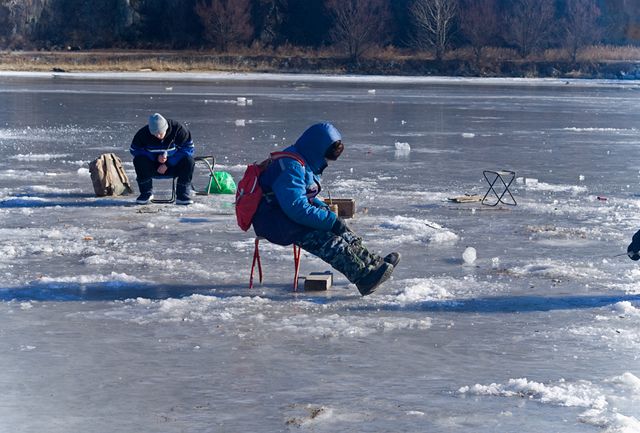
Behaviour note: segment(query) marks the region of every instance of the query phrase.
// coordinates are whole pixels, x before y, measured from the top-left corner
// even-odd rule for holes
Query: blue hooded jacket
[[[324,156],[328,148],[335,142],[342,139],[339,132],[331,123],[319,123],[311,126],[299,137],[295,144],[283,150],[300,155],[305,162],[304,167],[293,158],[280,158],[270,165],[260,177],[259,181],[265,195],[253,220],[253,224],[256,234],[278,244],[289,245],[311,230],[319,230],[330,231],[336,220],[336,215],[320,200],[316,196],[321,190],[321,174],[328,165]]]

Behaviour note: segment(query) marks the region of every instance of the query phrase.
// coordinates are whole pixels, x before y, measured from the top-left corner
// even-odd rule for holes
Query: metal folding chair
[[[206,172],[207,178],[206,184],[203,189],[196,188],[195,184],[199,183],[196,178],[198,177],[195,172],[192,180],[192,190],[198,195],[209,195],[209,186],[212,181],[217,181],[214,175],[215,157],[211,155],[195,157],[194,160],[196,167],[202,166]],[[154,180],[171,180],[172,182],[170,198],[155,198],[151,200],[152,203],[167,204],[175,203],[176,197],[176,185],[177,177],[165,176],[158,175],[153,177]]]
[[[489,188],[483,197],[481,201],[482,204],[490,206],[495,206],[501,203],[514,206],[518,204],[509,189],[510,186],[515,178],[515,171],[503,170],[496,171],[490,170],[484,170],[483,173],[484,177],[489,185]],[[496,202],[488,202],[487,197],[491,192],[496,199]],[[500,183],[496,186],[499,179]]]
[[[196,168],[203,167],[203,169],[206,173],[208,177],[207,181],[204,187],[202,188],[199,187],[199,182],[195,180],[196,176],[195,169],[194,172],[194,178],[192,181],[192,188],[197,195],[209,195],[210,185],[212,181],[217,183],[217,180],[214,175],[215,157],[211,155],[203,156],[195,157],[194,160]],[[197,182],[198,186],[195,186]]]

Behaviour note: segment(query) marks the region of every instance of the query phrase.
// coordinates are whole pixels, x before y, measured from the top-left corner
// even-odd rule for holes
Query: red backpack
[[[260,176],[270,165],[273,161],[283,158],[291,158],[296,160],[304,167],[304,160],[297,154],[290,152],[272,152],[269,158],[259,163],[254,163],[248,166],[242,178],[237,185],[235,208],[236,216],[238,225],[243,231],[247,231],[251,226],[253,217],[256,212],[262,198],[263,192],[258,180]]]

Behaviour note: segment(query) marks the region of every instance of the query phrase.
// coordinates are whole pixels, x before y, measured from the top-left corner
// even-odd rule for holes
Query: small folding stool
[[[501,203],[514,206],[518,204],[509,189],[509,188],[515,178],[515,172],[507,170],[494,171],[490,170],[484,170],[483,173],[484,177],[489,185],[489,188],[485,194],[481,201],[482,204],[490,206],[495,206]],[[491,192],[497,199],[494,203],[488,202],[487,197]],[[498,179],[500,182],[497,186]]]
[[[153,203],[164,204],[170,204],[175,202],[176,198],[176,177],[168,176],[154,176],[153,179],[155,180],[170,181],[172,182],[171,189],[171,196],[167,198],[154,198],[150,201]]]
[[[256,263],[258,266],[259,283],[263,283],[263,276],[261,264],[261,260],[259,250],[259,244],[260,240],[265,238],[260,237],[256,237],[254,243],[254,252],[251,270],[249,286],[250,290],[253,286],[253,279]],[[301,248],[293,243],[294,269],[293,291],[297,291],[298,285],[299,270],[300,264]]]
[[[209,195],[209,186],[211,182],[215,180],[214,173],[215,160],[214,156],[209,155],[207,156],[201,156],[193,158],[196,167],[203,166],[207,176],[206,186],[199,190],[193,185],[199,181],[195,179],[199,177],[194,169],[194,178],[192,181],[192,190],[194,190],[197,195]],[[170,197],[166,197],[152,199],[151,202],[161,204],[170,204],[175,202],[176,198],[176,187],[177,177],[158,175],[153,177],[154,180],[159,180],[163,181],[168,180],[172,181]]]

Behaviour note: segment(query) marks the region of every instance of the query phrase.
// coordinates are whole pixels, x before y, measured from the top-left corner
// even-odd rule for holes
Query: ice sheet
[[[622,254],[640,222],[637,84],[605,81],[225,74],[30,74],[1,72],[0,81],[0,277],[0,431],[25,432],[343,431],[446,432],[639,432],[640,267]],[[347,222],[377,254],[400,251],[403,259],[392,280],[371,297],[361,298],[352,284],[334,270],[334,286],[328,293],[292,293],[293,260],[290,248],[261,243],[265,282],[250,291],[247,287],[254,240],[235,226],[232,196],[197,196],[194,206],[134,206],[134,197],[95,198],[88,174],[88,162],[105,151],[119,154],[132,181],[136,178],[127,149],[134,132],[156,111],[186,123],[193,134],[198,155],[215,154],[217,169],[228,171],[238,180],[247,164],[291,143],[311,122],[332,120],[345,136],[346,153],[324,172],[323,194],[356,200],[357,216]],[[510,186],[518,206],[484,206],[478,203],[451,203],[447,198],[487,192],[484,169],[513,169],[521,180]],[[330,270],[328,265],[304,252],[301,273]],[[467,248],[475,249],[475,261],[462,259]]]

